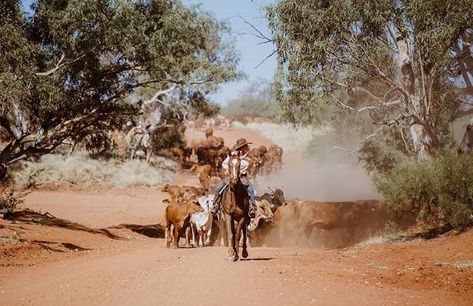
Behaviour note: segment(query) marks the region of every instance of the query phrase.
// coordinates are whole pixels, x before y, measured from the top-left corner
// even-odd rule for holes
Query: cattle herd
[[[297,199],[285,199],[282,188],[271,189],[257,198],[257,213],[248,226],[249,234],[249,245],[254,246],[314,246],[314,232],[320,235],[332,233],[331,243],[317,244],[323,247],[340,247],[361,241],[373,235],[384,226],[387,215],[376,200],[348,202],[328,202],[304,201]],[[200,187],[188,186],[164,185],[161,190],[170,196],[163,201],[167,206],[165,212],[165,243],[167,247],[178,247],[180,237],[186,237],[186,246],[228,245],[220,231],[220,214],[211,214],[213,202],[213,189],[223,175],[221,165],[230,150],[225,146],[223,138],[214,136],[211,128],[206,130],[204,140],[192,142],[188,155],[195,154],[198,158],[189,171],[198,175]],[[249,172],[252,176],[270,173],[282,168],[282,149],[274,145],[268,148],[261,146],[250,151],[249,156],[251,160]]]
[[[196,163],[193,169],[197,169],[200,176],[200,170],[205,168],[205,174],[209,177],[218,177],[222,178],[224,175],[222,167],[223,162],[230,152],[230,148],[225,143],[224,139],[221,137],[214,136],[212,127],[205,129],[205,139],[197,140],[192,141],[189,147],[183,148],[174,148],[171,153],[180,160],[185,163],[191,161],[193,156]],[[249,174],[253,177],[260,175],[270,174],[281,169],[282,165],[283,149],[275,144],[273,144],[268,147],[262,145],[257,148],[254,148],[247,154],[250,159]],[[201,183],[206,182],[201,180]]]

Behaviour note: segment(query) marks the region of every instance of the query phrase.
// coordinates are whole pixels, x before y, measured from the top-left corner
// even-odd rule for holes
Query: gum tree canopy
[[[239,74],[236,69],[238,59],[230,39],[228,26],[195,7],[187,8],[179,0],[35,0],[27,13],[22,11],[20,0],[0,1],[0,138],[7,143],[0,154],[0,164],[7,165],[19,160],[48,153],[67,140],[93,133],[105,133],[116,126],[121,126],[128,115],[136,115],[139,110],[138,104],[127,102],[145,88],[154,88],[153,99],[145,101],[147,105],[160,102],[160,93],[169,94],[174,88],[179,99],[189,102],[195,94],[204,95],[216,90],[219,84],[237,78]]]
[[[472,46],[473,38],[473,0],[382,0],[378,1],[338,0],[282,0],[268,7],[267,14],[277,51],[279,69],[276,78],[276,94],[286,120],[298,124],[312,124],[319,119],[320,110],[328,105],[333,105],[358,115],[369,113],[373,121],[381,126],[397,124],[410,130],[412,140],[409,144],[418,155],[438,150],[444,143],[449,123],[469,110],[466,105],[471,102],[473,70]]]

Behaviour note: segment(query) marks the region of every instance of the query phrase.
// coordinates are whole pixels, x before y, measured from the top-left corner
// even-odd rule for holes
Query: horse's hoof
[[[247,258],[248,256],[249,255],[247,250],[243,250],[242,252],[242,256],[243,258]]]
[[[227,261],[231,262],[235,262],[237,260],[236,256],[228,256],[227,259]]]

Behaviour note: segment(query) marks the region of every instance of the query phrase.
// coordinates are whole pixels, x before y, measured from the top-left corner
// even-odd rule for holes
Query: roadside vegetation
[[[277,118],[278,110],[272,91],[271,84],[267,81],[263,79],[259,79],[250,82],[246,88],[240,92],[240,97],[230,101],[227,105],[222,108],[221,112],[224,116],[229,117],[242,122],[245,122],[245,117],[257,117],[270,119],[274,121]]]
[[[274,95],[279,107],[281,120],[297,126],[330,126],[333,132],[317,136],[309,148],[313,152],[341,152],[347,156],[358,155],[360,160],[372,177],[388,208],[413,214],[420,224],[430,227],[462,228],[473,224],[473,185],[471,169],[472,160],[470,147],[464,145],[465,154],[458,154],[459,143],[454,140],[451,128],[452,122],[472,113],[471,103],[473,96],[472,76],[473,68],[473,7],[471,1],[393,1],[369,2],[281,0],[267,7],[267,15],[272,33],[272,37],[262,37],[262,42],[273,42],[277,48],[278,69],[274,81]]]

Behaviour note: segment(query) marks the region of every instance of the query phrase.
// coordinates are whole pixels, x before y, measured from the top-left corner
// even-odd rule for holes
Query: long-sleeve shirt
[[[243,175],[247,175],[247,173],[250,162],[249,158],[248,158],[247,154],[240,156],[240,174]],[[225,160],[224,160],[222,164],[222,168],[228,173],[229,164],[230,156],[227,156]],[[236,162],[236,160],[233,161]]]

